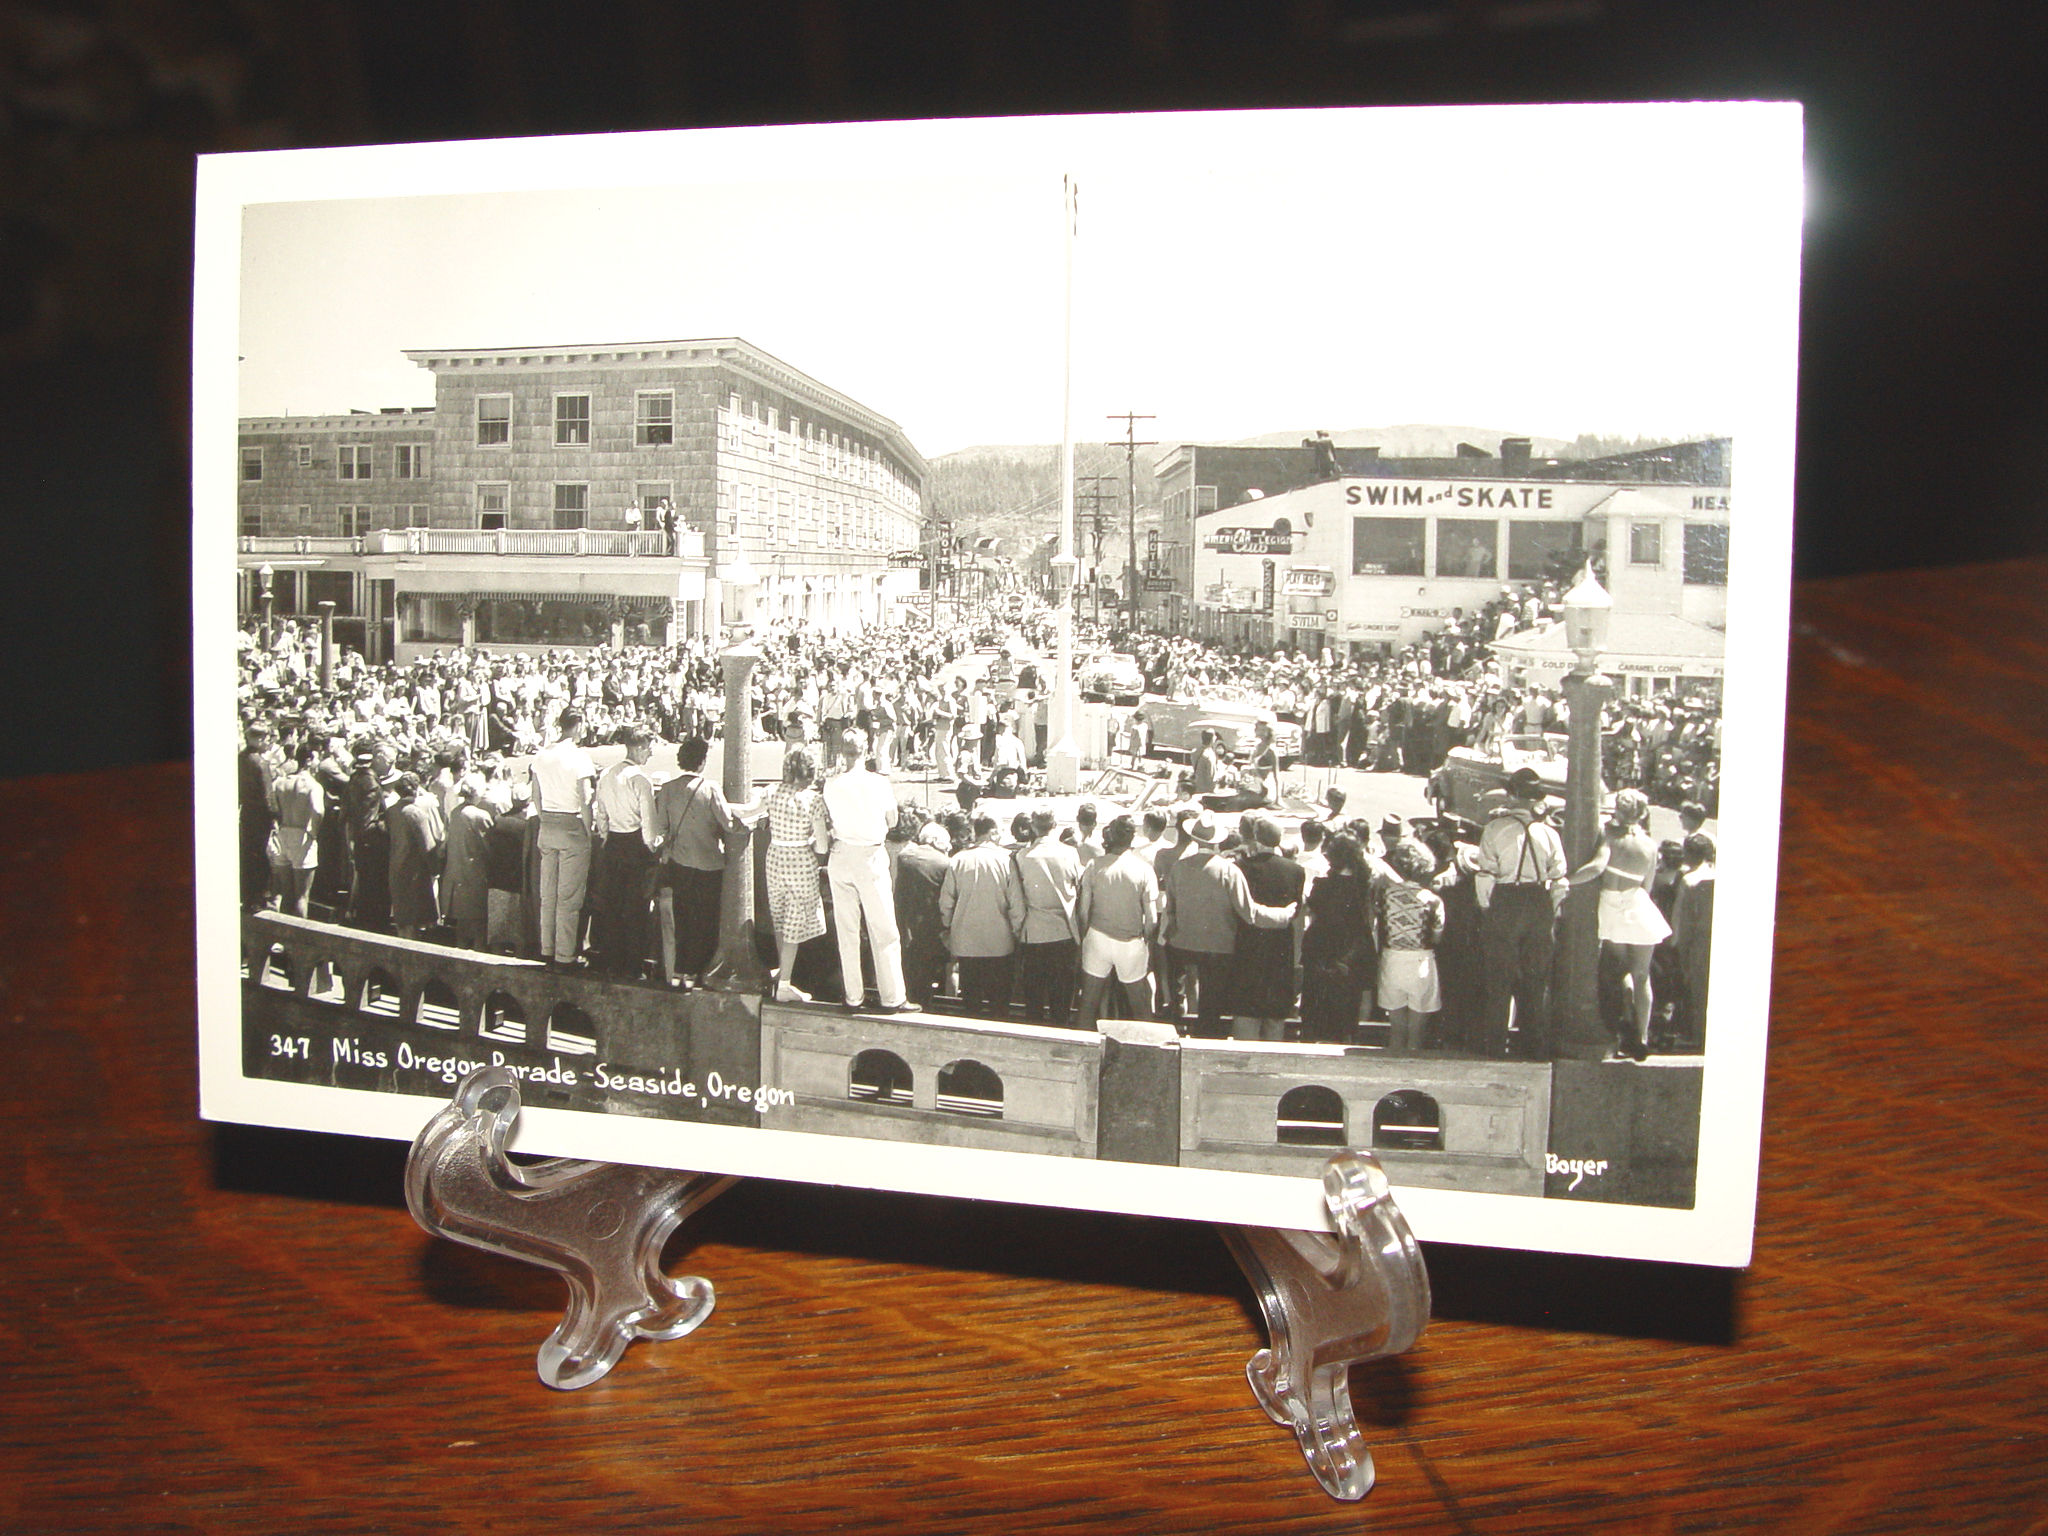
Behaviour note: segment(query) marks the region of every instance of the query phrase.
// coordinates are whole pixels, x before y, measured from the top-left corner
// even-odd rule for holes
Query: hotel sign
[[[1321,567],[1296,567],[1289,570],[1285,578],[1283,590],[1288,597],[1321,597],[1329,595],[1335,591],[1335,575],[1330,569]]]

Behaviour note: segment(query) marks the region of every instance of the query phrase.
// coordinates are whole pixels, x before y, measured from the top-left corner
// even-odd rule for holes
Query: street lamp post
[[[1577,662],[1563,683],[1569,721],[1564,843],[1568,866],[1576,870],[1596,853],[1602,834],[1602,733],[1604,709],[1614,690],[1613,680],[1600,670],[1613,604],[1589,565],[1577,584],[1561,599],[1568,642]],[[1598,1061],[1606,1056],[1612,1038],[1602,1024],[1599,993],[1598,881],[1572,887],[1565,902],[1560,925],[1561,962],[1558,972],[1560,996],[1556,999],[1558,1055]]]
[[[759,578],[741,550],[718,574],[723,592],[735,597],[733,643],[721,653],[725,698],[723,787],[727,801],[739,805],[752,797],[750,678],[764,657],[752,639],[752,605]],[[704,982],[717,991],[757,994],[766,989],[767,975],[755,945],[755,895],[751,828],[736,820],[727,845],[721,900],[718,949]]]
[[[274,594],[273,587],[275,572],[267,562],[258,567],[257,572],[262,619],[263,644],[267,648],[274,643]]]

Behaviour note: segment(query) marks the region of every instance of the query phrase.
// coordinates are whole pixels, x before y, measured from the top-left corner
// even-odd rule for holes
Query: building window
[[[987,1118],[1002,1118],[1004,1091],[999,1075],[981,1062],[963,1058],[944,1067],[937,1073],[935,1107],[944,1112]]]
[[[426,479],[427,446],[423,445],[408,445],[402,444],[397,446],[395,454],[395,479]]]
[[[1281,1095],[1276,1112],[1276,1139],[1280,1145],[1344,1147],[1348,1144],[1344,1102],[1336,1091],[1326,1086],[1310,1084],[1296,1087]]]
[[[1686,523],[1684,530],[1683,582],[1689,585],[1727,585],[1729,553],[1729,530],[1727,525],[1715,523]]]
[[[295,458],[297,467],[303,469],[310,468],[312,464],[313,454],[311,445],[295,445]]]
[[[1661,565],[1661,523],[1631,523],[1629,532],[1630,564],[1655,567]]]
[[[1195,502],[1195,511],[1197,516],[1215,512],[1218,508],[1218,492],[1215,486],[1194,486]]]
[[[345,480],[366,480],[371,478],[371,449],[366,445],[341,445],[338,449],[338,477]]]
[[[1492,579],[1497,576],[1498,520],[1440,519],[1437,523],[1436,573],[1441,577],[1478,578]]]
[[[309,570],[304,573],[306,606],[309,613],[318,614],[320,602],[333,601],[337,616],[353,616],[356,610],[355,581],[354,573],[346,572]]]
[[[245,447],[240,450],[241,480],[246,481],[260,481],[263,477],[263,450],[259,447]]]
[[[360,538],[367,532],[372,508],[357,505],[343,505],[338,508],[339,519],[342,536],[350,538]]]
[[[263,533],[263,517],[261,507],[243,506],[239,513],[239,532],[242,537],[260,537]]]
[[[1400,1090],[1387,1095],[1378,1102],[1373,1113],[1372,1148],[1412,1151],[1443,1151],[1444,1144],[1439,1105],[1433,1097],[1418,1090]]]
[[[478,601],[475,620],[477,641],[496,644],[597,645],[607,643],[611,636],[611,618],[606,609],[592,600],[575,598],[541,598],[533,600],[505,598]]]
[[[1420,518],[1357,517],[1353,519],[1353,573],[1359,575],[1388,576],[1422,576],[1424,572],[1424,548],[1425,520]]]
[[[439,644],[461,644],[463,639],[462,599],[455,596],[441,596],[404,592],[398,596],[398,614],[401,640],[410,643]]]
[[[557,445],[588,445],[590,441],[590,397],[585,394],[573,395],[559,395],[555,397],[555,441]]]
[[[1583,525],[1578,522],[1542,521],[1511,521],[1509,525],[1509,578],[1513,580],[1569,580],[1583,559]]]
[[[585,528],[588,506],[588,484],[576,483],[572,484],[558,484],[554,486],[553,527],[559,531]]]
[[[673,444],[673,391],[642,391],[636,393],[636,443],[640,446],[664,446]]]
[[[648,515],[657,512],[662,501],[672,501],[673,488],[671,483],[639,482],[635,488],[635,500],[643,515],[643,527],[652,529],[658,526]]]
[[[480,395],[476,403],[476,441],[478,445],[503,445],[509,443],[512,414],[512,398],[510,394]]]
[[[509,483],[479,483],[476,488],[477,528],[485,530],[505,529],[508,525],[509,503]]]
[[[911,1069],[901,1057],[885,1049],[874,1048],[860,1051],[851,1061],[847,1097],[852,1100],[873,1102],[907,1107],[913,1103],[913,1082]]]

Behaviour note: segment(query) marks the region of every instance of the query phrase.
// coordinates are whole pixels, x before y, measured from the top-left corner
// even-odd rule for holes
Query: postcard
[[[410,1139],[476,1066],[505,1066],[522,1084],[519,1151],[1264,1226],[1322,1227],[1321,1165],[1342,1147],[1374,1149],[1422,1239],[1739,1266],[1751,1252],[1767,1030],[1788,627],[1802,182],[1800,109],[1772,102],[1176,114],[805,126],[221,155],[199,163],[194,325],[194,639],[201,1112],[213,1119]]]

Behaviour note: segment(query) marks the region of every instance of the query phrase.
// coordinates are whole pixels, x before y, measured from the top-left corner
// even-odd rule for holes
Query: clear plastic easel
[[[501,1066],[472,1072],[414,1142],[405,1175],[409,1208],[428,1232],[561,1273],[571,1293],[563,1319],[538,1350],[538,1374],[548,1386],[571,1391],[604,1378],[632,1341],[680,1339],[711,1315],[715,1293],[708,1279],[668,1276],[661,1267],[662,1248],[678,1226],[737,1181],[729,1176],[564,1159],[517,1166],[505,1153],[521,1107],[516,1078]],[[1352,1411],[1347,1378],[1351,1365],[1403,1353],[1417,1341],[1429,1317],[1430,1291],[1425,1261],[1373,1155],[1346,1150],[1328,1160],[1322,1178],[1333,1233],[1224,1226],[1221,1232],[1259,1298],[1271,1343],[1248,1361],[1247,1376],[1258,1403],[1275,1422],[1292,1429],[1316,1480],[1336,1499],[1357,1501],[1374,1485],[1374,1465]]]

